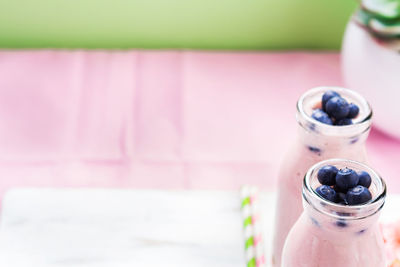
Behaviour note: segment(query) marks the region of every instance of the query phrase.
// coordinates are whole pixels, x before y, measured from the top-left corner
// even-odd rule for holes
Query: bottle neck
[[[363,131],[360,129],[355,129],[359,126],[354,125],[355,131],[351,133],[347,134],[337,135],[330,135],[323,132],[311,130],[307,128],[306,129],[303,125],[299,125],[298,130],[298,143],[306,149],[324,158],[342,157],[347,158],[357,159],[359,157],[353,157],[350,155],[358,155],[365,154],[365,145],[370,131],[369,127]]]
[[[365,142],[369,134],[372,121],[372,111],[369,104],[362,96],[355,92],[347,89],[335,87],[318,87],[308,91],[301,96],[297,104],[297,120],[299,125],[298,130],[299,143],[320,156],[325,153],[324,158],[335,157],[343,157],[348,158],[346,151],[356,151],[358,153],[365,148]],[[352,125],[342,126],[335,126],[324,124],[311,118],[312,111],[321,104],[322,95],[329,89],[336,91],[350,103],[356,104],[359,108],[359,115],[354,119]]]

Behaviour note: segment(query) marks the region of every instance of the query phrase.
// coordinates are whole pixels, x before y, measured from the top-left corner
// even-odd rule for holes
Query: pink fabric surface
[[[266,189],[273,189],[280,161],[296,132],[295,105],[297,98],[308,88],[323,85],[342,85],[340,70],[339,55],[334,53],[226,53],[137,51],[115,52],[93,51],[1,51],[0,59],[0,194],[9,188],[22,186],[121,187],[172,189],[236,189],[244,183],[257,184]],[[400,192],[400,180],[396,179],[400,171],[400,141],[389,138],[374,129],[368,141],[371,163],[388,182],[389,191]]]

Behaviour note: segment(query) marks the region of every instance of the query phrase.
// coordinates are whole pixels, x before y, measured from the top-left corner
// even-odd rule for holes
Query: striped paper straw
[[[242,203],[241,207],[244,224],[245,251],[247,267],[264,267],[265,265],[264,248],[262,234],[262,230],[258,208],[258,191],[256,187],[248,186],[243,186],[240,193]]]

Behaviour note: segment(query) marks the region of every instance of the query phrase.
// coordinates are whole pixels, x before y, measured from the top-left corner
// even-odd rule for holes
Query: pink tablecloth
[[[187,188],[237,189],[243,183],[259,184],[265,188],[273,188],[280,159],[295,134],[295,103],[300,94],[309,88],[321,85],[341,85],[339,55],[332,53],[216,53],[184,52],[70,52],[62,51],[12,52],[2,51],[0,55],[0,193],[13,186],[100,186],[174,189]],[[373,131],[368,142],[371,162],[386,179],[390,190],[400,192],[400,163],[400,142],[387,137],[377,131]]]

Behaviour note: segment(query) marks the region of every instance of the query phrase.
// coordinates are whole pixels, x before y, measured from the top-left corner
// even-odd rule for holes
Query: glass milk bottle
[[[368,136],[371,124],[372,111],[369,104],[362,96],[355,92],[344,88],[334,87],[317,87],[308,91],[301,96],[297,103],[297,115],[298,129],[297,136],[291,148],[282,162],[278,179],[278,192],[277,207],[275,217],[275,223],[272,261],[274,267],[281,267],[280,261],[282,250],[288,232],[300,215],[302,211],[301,191],[303,178],[308,169],[314,164],[320,161],[331,158],[346,158],[355,160],[366,163],[367,159],[365,143]],[[312,110],[321,106],[321,99],[323,94],[328,90],[332,90],[338,93],[350,103],[356,104],[359,108],[359,115],[354,119],[352,125],[342,126],[335,126],[324,124],[316,120],[311,117]]]
[[[382,208],[385,202],[386,187],[384,182],[377,173],[367,166],[358,162],[340,159],[332,159],[315,164],[306,174],[303,185],[303,201],[304,211],[290,231],[285,243],[282,255],[282,267],[316,267],[320,266],[339,267],[386,267],[383,239],[377,222]],[[370,174],[372,182],[369,188],[373,198],[364,204],[349,206],[337,204],[326,200],[318,195],[315,190],[320,185],[317,176],[318,169],[326,165],[333,165],[340,169],[346,167],[350,168],[356,171],[365,171]]]

